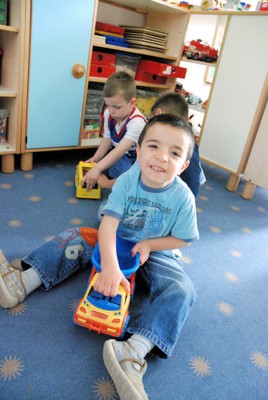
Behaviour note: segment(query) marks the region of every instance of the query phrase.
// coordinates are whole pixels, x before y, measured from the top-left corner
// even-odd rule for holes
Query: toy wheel
[[[197,53],[195,53],[192,58],[194,59],[192,60],[198,60],[199,58],[199,54]]]
[[[129,322],[130,316],[129,314],[126,318],[125,322],[124,327],[120,336],[119,339],[122,339],[125,333]]]

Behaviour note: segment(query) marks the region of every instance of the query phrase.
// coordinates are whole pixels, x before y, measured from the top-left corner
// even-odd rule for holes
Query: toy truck
[[[183,51],[183,55],[187,57],[189,59],[197,60],[207,62],[216,62],[218,57],[218,51],[215,49],[209,46],[209,44],[205,42],[200,39],[196,39],[198,40],[193,40],[189,43],[185,44]]]
[[[116,297],[106,296],[94,289],[94,285],[101,270],[101,266],[99,248],[97,243],[92,256],[92,261],[93,267],[85,294],[79,303],[75,311],[73,319],[74,323],[94,331],[116,337],[123,337],[127,327],[130,318],[128,309],[134,292],[135,280],[135,273],[139,266],[139,254],[132,258],[131,250],[135,243],[133,243],[118,237],[116,242],[118,260],[121,270],[130,282],[130,294],[120,284]]]
[[[76,191],[76,197],[79,198],[96,199],[100,199],[101,197],[101,190],[100,186],[96,184],[90,191],[87,191],[86,187],[87,186],[81,182],[87,171],[94,167],[95,163],[88,163],[81,161],[80,161],[76,169],[75,181]]]

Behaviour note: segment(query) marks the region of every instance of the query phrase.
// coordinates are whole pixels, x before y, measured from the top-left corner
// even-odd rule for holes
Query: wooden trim
[[[252,123],[245,146],[244,150],[237,172],[241,174],[245,171],[246,165],[248,161],[252,147],[258,131],[264,111],[267,103],[268,93],[268,75],[267,73],[266,77],[260,97],[256,110]]]
[[[23,104],[22,109],[21,130],[22,134],[21,147],[21,153],[24,153],[26,150],[26,144],[25,144],[27,132],[28,106],[29,75],[30,57],[31,20],[31,0],[25,0],[25,24],[24,47],[24,62],[23,75],[22,82],[23,80],[22,93],[22,102]]]

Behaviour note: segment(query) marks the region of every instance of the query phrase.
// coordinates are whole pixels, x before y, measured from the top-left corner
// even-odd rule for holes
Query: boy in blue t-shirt
[[[190,280],[183,270],[180,259],[173,250],[187,246],[199,237],[194,196],[186,184],[179,176],[188,167],[194,146],[194,135],[189,125],[174,115],[162,114],[149,120],[139,138],[137,149],[137,163],[117,179],[103,212],[104,214],[98,231],[91,228],[72,228],[58,235],[23,259],[22,264],[23,272],[10,267],[3,254],[0,255],[0,305],[5,308],[11,308],[24,301],[25,297],[40,286],[47,290],[59,283],[78,270],[90,265],[91,256],[98,239],[101,259],[101,271],[93,288],[107,296],[116,296],[120,284],[129,292],[130,284],[119,268],[116,252],[116,235],[133,241],[132,254],[140,253],[140,267],[137,273],[148,288],[148,297],[137,315],[133,314],[126,332],[131,335],[127,341],[107,340],[104,345],[103,356],[106,367],[114,382],[121,400],[135,400],[148,398],[142,383],[142,379],[147,367],[145,356],[152,351],[164,357],[170,357],[177,342],[181,330],[195,299],[195,291]]]

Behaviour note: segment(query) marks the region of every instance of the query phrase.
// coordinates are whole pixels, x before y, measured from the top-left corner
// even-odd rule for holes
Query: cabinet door
[[[231,172],[240,173],[240,165],[247,141],[250,135],[250,131],[267,72],[268,58],[268,52],[264,50],[265,40],[268,36],[268,23],[266,15],[232,15],[221,53],[214,86],[203,130],[200,147],[200,153],[202,158]]]
[[[82,64],[87,70],[94,6],[94,0],[69,0],[65,1],[59,0],[32,0],[32,19],[29,86],[28,107],[27,149],[69,146],[76,146],[78,143],[85,83],[87,73],[80,79],[73,78],[72,69],[75,64]]]

